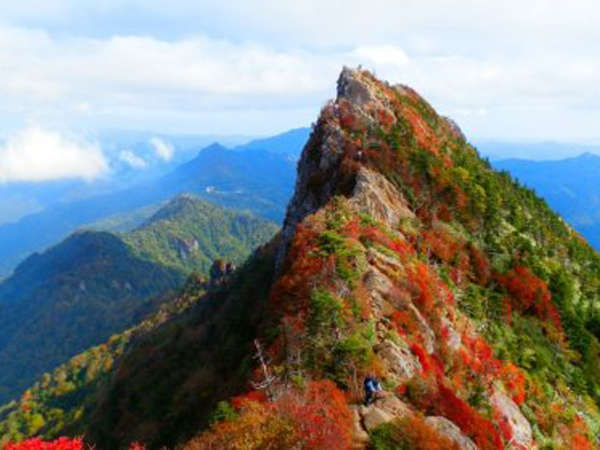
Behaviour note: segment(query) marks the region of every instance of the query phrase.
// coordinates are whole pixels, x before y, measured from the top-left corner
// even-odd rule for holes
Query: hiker
[[[376,398],[376,393],[381,391],[381,387],[376,377],[372,375],[370,375],[365,378],[364,382],[365,396],[365,406],[369,406]]]

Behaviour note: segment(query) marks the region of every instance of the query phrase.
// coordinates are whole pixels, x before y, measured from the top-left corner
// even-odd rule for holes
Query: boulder
[[[532,430],[528,420],[524,417],[519,408],[513,400],[499,390],[495,390],[490,400],[493,407],[500,420],[510,427],[513,442],[527,448],[530,446],[532,439]]]
[[[452,422],[444,417],[438,416],[430,416],[425,419],[426,423],[436,430],[439,434],[448,438],[457,443],[462,450],[477,450],[477,447],[473,441],[462,433],[462,431]]]
[[[419,326],[419,330],[422,337],[422,342],[428,354],[432,354],[435,349],[435,340],[436,342],[435,334],[429,325],[427,321],[416,307],[411,303],[407,307],[413,314]]]
[[[355,405],[352,409],[353,417],[353,441],[359,444],[368,442],[369,438],[368,434],[363,427],[362,422],[362,418],[359,411],[360,407]],[[355,446],[360,448],[360,445]]]
[[[460,348],[461,342],[461,337],[459,333],[455,329],[452,323],[446,317],[442,317],[441,321],[442,327],[447,330],[447,334],[446,343],[450,349],[456,351]]]
[[[398,418],[403,417],[411,413],[409,407],[397,397],[393,394],[389,392],[382,392],[380,398],[376,400],[375,405],[382,410]]]
[[[384,410],[376,406],[372,405],[368,407],[362,406],[360,408],[360,413],[364,427],[368,431],[372,430],[380,425],[387,423],[395,419],[395,416]]]

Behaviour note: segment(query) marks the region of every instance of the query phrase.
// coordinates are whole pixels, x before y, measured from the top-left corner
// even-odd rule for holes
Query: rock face
[[[433,427],[440,434],[449,438],[459,445],[462,450],[477,450],[477,447],[471,439],[465,436],[455,424],[444,417],[436,416],[431,416],[426,418],[426,423]]]
[[[376,406],[371,406],[369,407],[361,407],[360,413],[363,421],[364,427],[367,431],[371,431],[377,427],[381,425],[389,422],[395,419],[394,415]]]
[[[223,284],[230,275],[235,271],[235,267],[233,263],[225,261],[221,259],[218,259],[213,262],[209,272],[210,278],[209,285],[213,287]]]
[[[527,448],[530,446],[532,439],[532,431],[531,426],[518,407],[513,400],[497,389],[491,397],[491,403],[496,412],[499,416],[499,420],[505,423],[510,429],[513,442]]]
[[[407,206],[401,194],[382,175],[364,168],[355,173],[342,165],[343,157],[346,152],[345,143],[340,125],[328,120],[321,116],[302,152],[298,165],[298,171],[295,192],[288,206],[282,230],[282,241],[276,264],[279,268],[283,262],[288,245],[295,232],[297,224],[308,215],[316,211],[323,206],[336,194],[354,198],[354,205],[360,210],[367,211],[375,217],[395,223],[401,218],[414,216]],[[365,78],[360,78],[357,71],[344,68],[337,82],[337,100],[333,107],[338,109],[338,104],[345,101],[351,103],[357,112],[365,121],[376,122],[367,111],[361,111],[361,106],[375,107],[387,111],[388,106],[384,97],[376,93],[375,83],[370,84]],[[360,159],[360,151],[356,158]]]
[[[199,250],[199,244],[197,239],[193,239],[189,240],[183,239],[177,236],[173,236],[171,239],[174,247],[178,252],[181,259],[186,259]]]
[[[377,399],[371,406],[362,406],[358,408],[358,410],[364,430],[371,431],[375,428],[381,425],[389,422],[393,420],[400,419],[412,413],[411,412],[407,405],[392,394],[384,392],[382,398]]]
[[[406,201],[394,186],[382,175],[363,167],[357,173],[351,201],[352,206],[358,211],[368,213],[371,217],[395,227],[401,219],[410,218],[414,218],[414,214],[408,207]]]
[[[385,361],[389,374],[393,377],[396,382],[401,383],[411,378],[422,370],[421,364],[411,351],[406,347],[402,347],[390,341],[386,341],[378,346],[375,350],[378,355]]]

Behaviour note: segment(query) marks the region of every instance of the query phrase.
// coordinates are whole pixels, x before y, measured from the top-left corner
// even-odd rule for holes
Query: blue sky
[[[321,0],[285,1],[259,0],[208,2],[199,0],[141,1],[22,0],[1,5],[0,27],[0,136],[12,143],[12,157],[20,151],[18,146],[27,141],[29,130],[73,143],[72,135],[83,136],[108,128],[149,130],[159,133],[229,134],[265,135],[312,123],[326,100],[334,95],[336,77],[344,64],[372,69],[379,77],[413,86],[441,112],[455,119],[471,139],[549,140],[597,143],[600,139],[600,4],[596,1],[439,1]],[[5,144],[0,149],[0,170],[9,163]]]

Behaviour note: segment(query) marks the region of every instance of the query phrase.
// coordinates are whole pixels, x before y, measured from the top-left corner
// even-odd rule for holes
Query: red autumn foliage
[[[498,432],[490,421],[486,419],[478,412],[464,401],[457,397],[452,390],[439,383],[437,400],[434,404],[437,413],[447,418],[453,422],[468,436],[471,436],[480,449],[485,450],[499,450],[503,449],[502,440]]]
[[[361,235],[362,237],[387,247],[395,252],[400,256],[404,256],[407,254],[414,254],[415,250],[408,242],[390,238],[378,228],[370,226],[362,229]]]
[[[258,402],[250,400],[243,400],[239,416],[229,421],[219,422],[213,425],[211,429],[189,442],[184,448],[191,450],[231,448],[246,448],[250,449],[269,448],[326,449],[350,449],[352,434],[352,413],[342,392],[329,380],[310,382],[304,391],[290,390],[279,397],[273,402]]]
[[[130,450],[146,450],[146,446],[145,445],[138,442],[134,442],[130,444],[129,449]]]
[[[440,154],[439,153],[440,142],[435,133],[423,118],[421,114],[414,108],[405,105],[401,105],[401,113],[404,118],[407,119],[412,129],[413,133],[418,145],[436,155]]]
[[[522,312],[533,311],[540,319],[550,321],[558,331],[562,331],[559,312],[556,307],[552,302],[551,294],[546,283],[541,280],[536,276],[526,267],[518,265],[503,275],[497,276],[500,283],[504,285],[514,301],[512,306]]]
[[[354,239],[358,239],[359,236],[361,232],[361,228],[360,225],[357,220],[350,220],[345,224],[343,229],[343,233],[347,236]]]
[[[415,321],[410,312],[404,311],[396,311],[390,316],[391,321],[395,328],[398,333],[402,335],[408,334],[412,334],[418,331],[418,325]]]
[[[277,281],[271,289],[270,298],[271,305],[279,310],[296,312],[306,310],[308,306],[307,302],[309,298],[312,287],[311,282],[315,279],[317,274],[323,269],[325,263],[324,259],[314,255],[313,251],[317,249],[316,238],[317,234],[312,230],[307,227],[299,225],[295,236],[291,244],[286,261],[292,266]]]
[[[473,371],[479,374],[484,374],[488,376],[493,376],[499,373],[502,365],[500,361],[496,360],[493,356],[493,352],[491,348],[483,338],[479,337],[473,338],[466,334],[462,338],[463,343],[469,350],[468,365]]]
[[[296,429],[302,437],[302,448],[313,449],[335,449],[349,448],[352,435],[352,415],[343,393],[329,380],[311,382],[303,395],[295,393],[289,393],[277,400],[277,406],[281,413],[292,419],[296,425]]]
[[[419,262],[416,267],[407,271],[409,282],[416,289],[417,303],[422,312],[428,313],[432,311],[434,306],[434,280],[433,275],[428,267],[425,263]]]
[[[66,437],[61,437],[53,441],[44,441],[39,438],[33,438],[23,441],[15,443],[9,443],[3,446],[1,450],[83,450],[85,446],[82,439],[78,438],[73,439]],[[144,450],[146,449],[145,445],[137,442],[134,442],[129,445],[129,450]],[[93,446],[88,448],[94,448]]]
[[[417,356],[421,365],[422,369],[424,373],[428,373],[431,369],[427,355],[421,346],[415,343],[410,346],[410,350]]]
[[[503,438],[505,442],[509,442],[512,439],[513,435],[512,427],[507,417],[499,412],[494,413],[494,418],[500,429]]]
[[[526,381],[524,373],[515,365],[509,362],[504,364],[501,370],[500,375],[505,387],[515,403],[519,405],[525,401],[526,395]]]
[[[246,405],[250,402],[254,402],[261,403],[265,402],[267,399],[266,394],[262,391],[251,391],[245,394],[231,398],[231,403],[234,408],[239,411]]]
[[[592,445],[587,437],[578,434],[578,435],[573,436],[571,440],[571,444],[570,448],[572,449],[583,450],[592,450]]]
[[[484,286],[489,282],[491,274],[490,265],[489,261],[487,257],[483,252],[473,245],[469,245],[469,254],[475,277],[478,283]]]
[[[441,260],[448,263],[452,262],[459,252],[464,248],[464,244],[460,242],[447,230],[440,227],[434,229],[425,231],[422,233],[425,249],[430,251]]]
[[[342,127],[350,130],[357,131],[362,130],[363,126],[359,118],[355,114],[352,110],[352,108],[349,103],[344,101],[340,101],[338,110],[339,118],[339,122]]]
[[[410,347],[411,352],[413,352],[418,358],[421,365],[423,374],[426,375],[430,373],[433,373],[437,379],[442,379],[444,376],[444,371],[443,364],[439,358],[435,354],[429,355],[418,343],[413,343]]]
[[[4,446],[2,450],[82,450],[84,446],[83,442],[80,438],[72,439],[65,437],[61,437],[53,441],[44,441],[38,437],[15,443],[9,443]]]
[[[423,417],[417,414],[413,414],[399,422],[393,423],[393,427],[391,431],[391,437],[394,441],[393,443],[398,445],[398,448],[409,448],[413,450],[460,450],[460,446],[450,438],[439,433],[436,429],[429,425]]]
[[[452,213],[446,204],[441,204],[443,205],[440,205],[436,212],[436,218],[442,221],[447,222],[451,222],[453,219]]]
[[[394,116],[384,109],[378,109],[377,114],[379,121],[384,129],[389,129],[395,122],[396,121]]]

